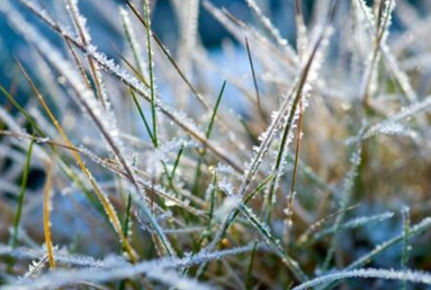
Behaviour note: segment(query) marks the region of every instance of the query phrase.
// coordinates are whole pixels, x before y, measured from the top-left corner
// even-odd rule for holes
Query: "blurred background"
[[[110,56],[116,58],[116,53],[113,48],[113,44],[121,48],[125,45],[120,22],[118,18],[118,5],[126,6],[124,0],[111,0],[107,1],[91,0],[81,0],[79,4],[88,21],[88,25],[92,34],[98,36],[93,39],[93,43]],[[0,81],[7,88],[14,88],[14,78],[17,72],[13,58],[28,55],[28,48],[24,41],[8,26],[4,17],[0,15],[0,64]],[[177,12],[185,2],[172,0],[152,0],[153,22],[153,29],[166,46],[175,54],[180,38],[178,17]],[[224,61],[217,53],[225,43],[232,42],[235,46],[235,42],[228,32],[203,6],[199,4],[199,13],[198,42],[214,53],[214,57],[219,61]],[[295,33],[293,0],[256,0],[264,15],[271,19],[280,31],[281,35],[295,46]],[[430,8],[431,1],[415,0],[400,0],[398,5],[391,29],[395,32],[404,29],[406,25],[398,16],[400,11],[416,14],[420,17],[426,15]],[[215,6],[224,8],[237,18],[248,23],[254,23],[253,15],[244,0],[208,0]],[[62,1],[52,0],[32,0],[36,3],[45,8],[53,15],[65,14]],[[312,21],[311,16],[317,0],[301,0],[306,23]],[[59,40],[42,24],[39,28],[54,40]],[[25,99],[26,92],[18,92],[18,98]],[[27,13],[27,17],[34,20],[34,24],[41,24],[32,16]],[[0,97],[0,103],[4,103],[5,99]],[[407,6],[409,11],[402,10]],[[347,6],[349,1],[343,1]],[[369,5],[374,1],[368,0]],[[142,2],[134,0],[137,4]]]

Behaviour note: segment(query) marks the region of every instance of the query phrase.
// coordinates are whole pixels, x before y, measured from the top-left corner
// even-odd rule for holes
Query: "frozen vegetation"
[[[60,0],[56,1],[0,0],[1,21],[22,40],[12,44],[5,36],[0,42],[0,49],[13,47],[13,57],[1,59],[12,82],[0,81],[0,289],[245,289],[431,289],[431,200],[431,113],[431,35],[431,2],[399,0],[340,0],[316,1],[311,7],[302,0],[286,1],[292,13],[283,19],[293,30],[289,38],[269,16],[266,1],[241,0],[251,17],[243,19],[211,0],[170,0],[178,33],[175,43],[168,46],[153,28],[157,6],[157,1]],[[216,53],[203,46],[199,19],[203,10],[220,23],[230,35]],[[117,36],[107,40],[112,48],[106,51],[97,46],[104,24],[94,31],[92,24],[105,21]],[[97,17],[87,15],[87,3],[97,10]]]

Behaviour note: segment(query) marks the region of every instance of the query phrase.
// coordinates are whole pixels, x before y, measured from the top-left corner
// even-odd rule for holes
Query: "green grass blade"
[[[147,25],[146,29],[147,43],[148,61],[148,65],[150,84],[151,109],[152,115],[153,135],[154,139],[155,147],[158,147],[157,127],[156,108],[155,91],[154,70],[153,72],[154,65],[153,60],[152,39],[151,21],[149,0],[144,0],[144,12]]]
[[[210,139],[213,128],[215,122],[216,116],[222,97],[223,96],[226,84],[226,81],[224,81],[218,96],[208,125],[205,134],[206,139],[208,140]],[[196,193],[197,189],[198,188],[201,175],[201,168],[204,158],[206,154],[206,147],[205,147],[200,151],[199,156],[197,163],[197,167],[195,177],[195,179],[192,192]]]
[[[0,90],[12,104],[25,118],[30,124],[35,131],[42,137],[46,137],[45,133],[42,131],[36,122],[30,115],[9,93],[0,83]]]
[[[171,179],[173,180],[175,178],[175,174],[178,166],[179,164],[180,159],[182,155],[184,147],[184,144],[182,144],[175,160],[173,168],[171,174]]]
[[[226,81],[224,81],[218,96],[216,102],[214,109],[212,113],[211,118],[206,131],[206,138],[209,139],[211,135],[217,112],[226,86]]]
[[[130,90],[130,94],[132,95],[132,98],[141,118],[143,122],[147,132],[154,146],[157,147],[157,143],[151,131],[149,124],[139,103],[133,90]]]
[[[14,249],[17,246],[19,226],[21,219],[23,206],[25,201],[26,191],[29,173],[30,169],[30,165],[33,148],[35,142],[34,138],[30,143],[29,148],[27,152],[22,179],[21,182],[21,186],[19,196],[18,205],[16,213],[14,220],[13,228],[13,232],[11,241],[11,245]]]

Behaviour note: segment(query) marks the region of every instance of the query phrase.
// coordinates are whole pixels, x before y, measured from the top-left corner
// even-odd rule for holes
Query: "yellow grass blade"
[[[53,163],[54,162],[50,161],[47,167],[46,178],[43,191],[43,222],[45,237],[45,241],[46,245],[49,264],[51,269],[55,269],[55,265],[54,254],[52,239],[51,230],[50,213],[52,209],[51,198],[52,177]]]
[[[135,263],[138,259],[138,256],[128,241],[126,237],[123,232],[121,224],[118,216],[114,208],[108,198],[102,192],[91,173],[85,165],[78,151],[72,151],[71,152],[76,160],[78,165],[90,183],[97,197],[100,201],[103,207],[103,208],[116,232],[131,262]],[[45,100],[43,96],[40,92],[36,87],[31,79],[21,64],[18,62],[20,68],[36,95],[42,106],[48,115],[54,125],[62,137],[64,141],[68,147],[74,147],[71,142],[69,138],[60,124],[50,109]]]

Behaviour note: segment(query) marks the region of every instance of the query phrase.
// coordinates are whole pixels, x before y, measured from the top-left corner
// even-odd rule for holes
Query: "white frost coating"
[[[232,178],[234,178],[239,181],[243,180],[242,179],[242,175],[235,171],[232,167],[222,163],[218,163],[216,169],[215,167],[215,172],[221,176]]]
[[[134,276],[141,274],[145,274],[150,279],[162,282],[162,283],[176,288],[185,290],[192,289],[197,289],[208,290],[213,288],[196,280],[184,277],[171,270],[166,270],[155,263],[148,262],[134,267],[132,266],[126,267],[128,266],[110,268],[106,268],[102,270],[95,269],[75,270],[57,270],[45,275],[40,276],[39,278],[22,280],[12,285],[5,286],[0,288],[2,290],[29,290],[56,289],[63,286],[80,284],[79,281],[100,282],[112,281]]]
[[[384,213],[375,215],[367,217],[368,216],[360,217],[356,218],[349,221],[348,221],[342,225],[341,224],[341,228],[356,228],[367,224],[374,221],[378,221],[380,222],[393,217],[395,213],[391,212],[386,212]]]
[[[226,217],[230,216],[233,210],[237,209],[240,204],[241,204],[242,200],[238,196],[234,195],[231,195],[226,197],[222,205],[215,213],[215,218],[220,221],[222,221],[226,219]]]
[[[233,186],[225,180],[220,182],[219,186],[231,200],[226,200],[222,207],[226,204],[226,208],[230,209],[230,212],[226,212],[223,221],[210,244],[206,247],[205,247],[203,251],[211,252],[222,238],[229,225],[232,221],[234,209],[238,209],[244,216],[258,231],[262,236],[267,244],[279,255],[282,260],[290,269],[294,273],[296,277],[302,281],[307,279],[306,275],[301,270],[298,263],[287,255],[287,254],[281,246],[279,240],[274,237],[271,233],[271,231],[267,224],[259,220],[259,218],[254,214],[253,210],[245,205],[242,201],[241,195],[233,195]],[[204,265],[201,265],[201,267],[198,271],[199,274]]]
[[[372,250],[368,253],[359,258],[353,262],[348,266],[346,270],[351,270],[364,264],[369,262],[375,257],[393,245],[403,240],[404,234],[402,233],[397,236],[382,243],[378,245]],[[410,238],[412,238],[423,233],[431,228],[431,218],[426,218],[410,228],[409,234]]]
[[[266,223],[260,221],[258,217],[253,213],[252,209],[243,204],[239,205],[239,209],[249,222],[256,228],[270,248],[272,248],[277,255],[281,258],[282,262],[288,266],[288,267],[296,277],[299,281],[304,281],[309,280],[307,276],[301,269],[297,261],[293,260],[285,251],[281,245],[279,240],[274,237],[271,233],[270,229]]]
[[[280,129],[282,122],[289,114],[292,108],[293,100],[292,100],[298,88],[301,77],[307,67],[308,61],[312,61],[303,89],[300,95],[307,95],[311,89],[309,83],[316,79],[318,70],[320,67],[323,60],[323,55],[322,48],[318,48],[315,56],[316,60],[311,59],[314,47],[314,45],[308,53],[308,57],[304,61],[295,80],[293,85],[286,95],[282,98],[283,102],[280,106],[279,110],[272,113],[271,118],[272,120],[266,131],[259,136],[260,143],[259,147],[254,148],[254,155],[250,163],[246,165],[246,170],[244,171],[243,180],[239,193],[241,196],[245,193],[250,183],[253,179],[255,174],[262,162],[264,157],[268,151],[271,144],[275,136]],[[323,33],[321,45],[323,48],[327,46],[329,37],[331,33],[332,29],[324,29],[322,26],[317,29],[318,40],[320,33]],[[279,178],[275,177],[273,181],[277,183]],[[297,109],[295,113],[295,118],[297,118]],[[307,106],[307,101],[302,104]]]
[[[288,110],[295,87],[293,87],[289,93],[283,98],[283,103],[278,111],[272,113],[271,116],[272,121],[266,130],[258,137],[261,142],[259,146],[253,148],[254,155],[250,163],[247,164],[243,176],[243,181],[240,190],[240,195],[244,195],[250,183],[253,179],[255,174],[263,160],[276,134],[279,130],[281,121],[285,116]]]
[[[276,195],[272,194],[278,189],[279,181],[285,172],[285,168],[287,161],[288,148],[294,137],[294,130],[297,126],[297,121],[300,115],[299,106],[302,106],[303,111],[309,106],[308,98],[312,89],[312,84],[314,84],[318,78],[318,73],[324,58],[324,52],[328,45],[328,40],[332,32],[332,28],[328,27],[327,29],[319,25],[316,29],[316,38],[315,45],[311,46],[307,54],[309,57],[303,60],[304,62],[304,70],[306,67],[307,59],[311,59],[314,51],[314,59],[309,68],[308,73],[304,71],[303,73],[306,73],[303,86],[294,92],[296,98],[300,99],[294,99],[290,105],[289,103],[289,110],[285,118],[284,124],[285,124],[284,133],[286,136],[285,144],[280,144],[283,148],[278,148],[274,153],[276,157],[276,162],[273,163],[272,170],[275,178],[271,181],[271,185],[268,194],[273,198],[268,202],[275,202]],[[316,47],[319,37],[323,37],[319,47]],[[287,128],[289,120],[292,116],[290,128]],[[278,156],[281,151],[281,159],[278,161]]]
[[[205,201],[209,201],[211,198],[211,196],[214,190],[218,189],[217,188],[213,183],[210,183],[205,192]]]
[[[280,52],[279,50],[270,39],[269,39],[260,33],[254,28],[249,26],[242,22],[233,20],[225,13],[220,9],[216,8],[210,1],[203,1],[203,5],[215,18],[218,21],[239,41],[237,42],[243,43],[246,35],[250,40],[252,39],[262,47],[262,49],[267,49],[270,51],[276,51],[281,58],[288,66],[289,71],[293,72],[292,64],[297,65],[297,60],[296,62],[297,57],[294,52],[292,57],[288,57],[284,51]],[[273,62],[265,53],[257,54],[256,55],[261,61],[261,63]]]
[[[154,231],[149,223],[145,221],[143,217],[138,213],[136,216],[140,226],[141,230],[144,232],[149,231],[147,232],[154,233]],[[172,218],[172,214],[169,210],[168,212],[163,212],[159,215],[154,217],[159,222]]]
[[[160,270],[158,271],[151,271],[147,273],[147,276],[152,279],[161,281],[165,283],[175,287],[175,289],[185,290],[194,289],[201,290],[205,290],[216,289],[208,285],[202,283],[197,280],[189,278],[185,278],[182,274],[178,274],[176,271],[170,270]]]
[[[369,26],[370,22],[366,20],[366,16],[362,10],[359,6],[361,4],[360,1],[352,1],[352,41],[349,47],[352,52],[352,70],[351,77],[354,87],[360,87],[364,72],[364,66],[368,61],[369,51],[372,46],[373,40],[371,36],[372,35],[371,30]],[[373,17],[372,13],[371,15],[367,15]]]
[[[415,131],[406,126],[396,122],[385,122],[387,123],[381,125],[377,130],[367,135],[367,138],[375,136],[380,134],[387,135],[394,135],[412,137],[410,138],[415,139],[419,136],[418,135]]]
[[[183,111],[178,111],[167,105],[159,98],[156,98],[155,106],[158,108],[173,121],[193,137],[203,143],[205,142],[210,150],[212,150],[217,156],[225,161],[229,160],[229,165],[235,164],[237,170],[240,166],[221,149],[213,144],[202,140],[206,140],[205,135],[200,130],[193,120],[191,120]],[[141,94],[148,101],[150,101],[149,92],[147,88],[135,77],[131,75],[122,67],[116,64],[114,60],[108,58],[105,54],[98,52],[94,46],[88,47],[87,53],[93,57],[105,70],[117,76],[121,80]]]
[[[186,199],[182,199],[178,197],[173,193],[168,190],[162,186],[157,184],[153,185],[150,181],[139,178],[138,177],[138,181],[139,185],[142,185],[145,189],[154,191],[156,194],[161,196],[166,199],[172,204],[174,204],[179,207],[183,208],[188,211],[198,216],[202,214],[202,212],[190,206],[190,200]]]
[[[207,229],[205,227],[195,226],[196,227],[191,227],[176,229],[165,229],[164,232],[168,234],[175,235],[183,235],[197,233],[201,233]]]
[[[20,134],[25,134],[18,123],[15,120],[10,114],[8,111],[7,111],[2,107],[0,107],[0,120],[1,120],[9,127],[10,131]],[[39,158],[41,160],[48,161],[49,157],[47,153],[39,146],[36,143],[33,149],[34,150],[33,154]],[[30,143],[30,139],[22,138],[24,139],[19,141],[21,142],[16,142],[16,145],[23,149],[25,151],[27,151]]]
[[[102,65],[104,69],[117,75],[121,80],[126,81],[131,85],[137,90],[142,92],[148,95],[149,92],[145,86],[135,77],[129,74],[126,69],[121,66],[116,64],[114,60],[109,58],[103,53],[98,51],[96,46],[91,45],[86,48],[86,53],[98,62],[98,63]]]
[[[138,193],[140,189],[130,165],[123,155],[122,142],[118,135],[118,131],[114,123],[110,119],[111,116],[103,113],[99,102],[94,98],[92,94],[80,81],[79,75],[61,55],[33,26],[26,22],[22,15],[7,2],[0,6],[0,11],[6,15],[8,20],[16,30],[32,43],[50,62],[55,67],[57,71],[61,72],[70,83],[76,94],[76,99],[83,109],[98,128],[105,141],[126,172],[126,176],[134,186],[136,190],[131,191],[133,200],[137,203],[147,219],[152,225],[156,233],[157,233],[166,249],[171,254],[175,253],[166,237],[163,233],[161,228],[153,217],[142,195]],[[91,175],[90,178],[95,181]]]
[[[347,208],[350,202],[353,189],[354,188],[355,178],[357,176],[361,159],[362,146],[361,146],[364,133],[364,124],[359,133],[355,138],[354,147],[350,159],[351,164],[351,168],[344,178],[342,186],[342,193],[340,206],[342,211],[336,218],[334,225],[334,234],[332,238],[330,248],[328,249],[323,268],[328,268],[336,249],[338,242],[338,233],[345,216]]]
[[[181,148],[192,148],[197,147],[196,143],[191,141],[175,138],[164,143],[159,147],[153,150],[150,150],[144,153],[144,164],[147,172],[149,172],[153,177],[157,177],[164,172],[163,163],[170,159],[169,158],[169,154],[177,154]]]
[[[90,256],[71,254],[61,249],[56,251],[56,255],[54,257],[55,261],[62,265],[66,265],[76,267],[83,267],[102,268],[118,266],[123,264],[127,264],[126,260],[121,256],[117,256],[111,255],[102,260],[94,258]],[[43,260],[46,255],[46,249],[42,248],[38,249],[33,249],[22,247],[17,248],[13,249],[12,247],[5,245],[0,245],[0,255],[9,255],[17,259],[38,259]]]
[[[202,215],[202,212],[190,206],[190,200],[186,199],[182,199],[161,185],[157,184],[147,178],[147,179],[137,176],[136,180],[138,185],[143,191],[147,190],[153,192],[159,196],[165,198],[167,203],[171,204],[171,206],[175,205],[183,208],[193,214],[197,216]],[[87,156],[100,165],[109,169],[116,173],[121,175],[127,177],[125,171],[119,171],[118,166],[113,166],[105,161],[95,154],[86,148],[80,146],[80,151]],[[145,200],[148,204],[151,201],[145,196]]]
[[[232,220],[233,214],[235,210],[240,208],[242,204],[242,199],[240,195],[234,194],[234,186],[225,179],[219,182],[218,187],[221,190],[227,195],[222,205],[215,212],[214,216],[221,224],[215,234],[213,239],[210,244],[203,249],[207,252],[210,252],[214,250],[218,244],[222,239],[229,225]],[[199,274],[203,268],[202,264],[198,272]]]
[[[427,272],[415,271],[399,271],[391,269],[381,269],[365,268],[367,269],[362,269],[347,271],[341,271],[316,278],[301,284],[293,288],[292,290],[300,290],[315,286],[324,283],[351,278],[360,278],[364,279],[371,278],[406,281],[431,285],[431,274]]]
[[[181,113],[176,111],[163,103],[158,98],[156,105],[167,116],[194,138],[207,145],[210,150],[221,159],[233,166],[239,173],[241,170],[241,166],[233,159],[227,155],[224,151],[205,140],[204,134],[199,131],[196,125]],[[104,55],[96,51],[95,46],[85,47],[87,46],[78,45],[79,48],[85,53],[90,55],[101,67],[121,80],[127,85],[134,89],[148,101],[150,101],[148,93],[141,82],[140,82],[112,60],[110,60]],[[52,28],[60,34],[74,42],[79,43],[79,41],[76,41],[67,30],[63,28],[51,19],[44,10],[25,0],[19,0],[20,3],[32,11],[41,18]],[[19,21],[16,21],[17,18],[10,20],[15,17],[9,17],[11,24],[13,21],[13,26],[17,25],[16,30],[22,33],[27,37],[31,37],[27,34],[35,34],[35,30],[33,26],[29,31],[25,31],[22,26],[30,26],[25,22],[20,26]],[[12,15],[18,15],[18,19],[25,20],[10,4],[5,4],[0,11],[6,14],[5,15],[10,16],[9,11],[12,11]],[[45,48],[52,48],[46,46],[45,44]],[[34,35],[31,39],[35,39]],[[46,39],[42,41],[46,43]],[[90,52],[91,48],[94,52]]]
[[[300,59],[302,59],[305,55],[306,50],[307,52],[308,44],[307,33],[307,29],[301,16],[297,15],[296,17],[297,31],[297,48]]]
[[[389,28],[392,23],[392,14],[395,8],[395,0],[385,0],[384,5],[383,12],[381,16],[380,23],[382,23],[385,25],[382,25],[380,33],[382,34],[382,43],[386,43],[387,38],[389,34]]]
[[[91,42],[91,36],[88,30],[87,25],[87,19],[81,14],[80,14],[78,6],[78,0],[69,0],[68,3],[69,3],[66,7],[73,18],[73,23],[77,32],[80,32],[84,35],[79,35],[79,38],[84,42]]]
[[[424,100],[415,103],[407,107],[403,108],[398,112],[389,118],[372,126],[372,127],[367,130],[365,137],[367,138],[376,134],[376,132],[380,132],[384,128],[391,124],[398,123],[403,120],[416,114],[423,111],[429,110],[431,106],[431,96],[427,96]]]
[[[395,215],[394,214],[393,212],[385,212],[385,213],[369,216],[358,217],[348,221],[344,223],[339,226],[339,229],[352,229],[367,225],[374,222],[380,222],[391,218]],[[322,238],[323,237],[336,231],[335,225],[331,227],[324,229],[321,231],[313,235],[313,240]]]
[[[23,280],[29,278],[38,276],[40,271],[42,271],[48,261],[48,256],[46,255],[41,259],[37,261],[35,260],[32,261],[28,267],[28,271],[24,274],[22,278]]]
[[[414,102],[418,99],[416,93],[412,87],[408,76],[400,67],[400,65],[392,52],[386,43],[381,43],[381,49],[388,65],[392,73],[397,80],[402,89],[406,96],[409,102]]]
[[[178,0],[172,1],[175,7],[175,11],[179,18],[179,25],[181,26],[180,33],[180,41],[177,54],[179,58],[178,61],[179,67],[181,67],[183,71],[186,75],[190,75],[192,68],[193,54],[196,49],[196,45],[198,37],[198,21],[200,0],[191,0],[187,1]],[[186,88],[184,84],[181,84],[179,90],[180,103],[184,103],[184,89]]]
[[[297,57],[294,51],[286,39],[282,37],[279,31],[273,24],[268,17],[265,16],[259,7],[254,0],[246,0],[247,3],[250,8],[256,15],[258,19],[262,24],[265,28],[277,42],[279,46],[284,47],[289,55],[290,58],[296,61],[297,61]]]
[[[376,23],[374,15],[371,9],[366,4],[364,0],[356,0],[356,2],[362,11],[367,21],[366,23],[369,29],[373,30],[376,24]]]
[[[236,174],[234,170],[231,167],[221,163],[219,163],[215,169],[216,171],[217,172],[221,174],[228,174],[226,175]]]
[[[235,255],[251,251],[254,247],[253,243],[250,244],[242,247],[232,248],[230,249],[211,252],[205,250],[201,250],[197,255],[193,255],[189,252],[188,256],[186,252],[185,257],[179,265],[181,267],[188,267],[193,265],[202,264],[209,261],[223,258],[227,256]]]
[[[131,47],[132,52],[135,59],[137,63],[136,64],[139,72],[144,76],[147,71],[147,65],[143,59],[142,56],[142,49],[137,40],[136,35],[134,30],[130,19],[129,14],[126,9],[125,9],[121,6],[119,6],[119,12],[124,28],[126,36]]]
[[[91,44],[91,35],[87,27],[87,20],[80,12],[78,5],[78,0],[69,0],[68,3],[71,4],[66,6],[72,18],[75,29],[78,33],[78,38],[83,45],[88,46]],[[93,80],[96,85],[96,88],[99,94],[99,97],[103,100],[99,100],[105,105],[106,110],[113,115],[113,113],[110,107],[110,103],[103,79],[98,65],[94,63],[92,59],[87,57],[88,64],[90,65],[90,69]]]
[[[84,109],[88,114],[92,114],[96,117],[107,132],[111,133],[113,139],[121,146],[122,142],[120,138],[118,138],[118,130],[112,120],[112,116],[103,113],[102,109],[94,97],[92,92],[87,89],[82,83],[78,74],[67,60],[65,60],[58,50],[55,48],[31,25],[7,2],[5,2],[0,9],[7,17],[12,26],[30,42],[34,44],[38,49],[49,61],[54,67],[66,77],[76,91],[79,103],[85,107]]]
[[[360,97],[372,95],[376,90],[378,86],[378,65],[380,58],[379,47],[383,52],[389,66],[409,100],[414,100],[416,97],[409,83],[407,76],[400,69],[395,59],[389,51],[386,44],[386,41],[389,34],[389,28],[392,22],[392,13],[395,7],[395,0],[386,0],[384,3],[383,12],[381,13],[379,21],[380,25],[377,30],[372,26],[374,24],[369,16],[370,11],[364,2],[360,0],[360,5],[365,16],[369,23],[362,23],[362,25],[366,25],[371,28],[370,31],[375,36],[374,45],[374,49],[371,50],[366,61],[364,77],[363,77]]]
[[[385,5],[385,9],[383,13],[385,17],[388,17],[388,21],[383,29],[383,39],[378,44],[381,51],[383,55],[390,70],[399,84],[402,90],[409,102],[413,102],[417,100],[417,96],[410,83],[409,77],[407,75],[404,71],[402,71],[398,62],[385,41],[388,33],[389,26],[391,22],[391,15],[395,7],[395,0],[386,0]],[[366,20],[366,24],[373,34],[376,35],[382,31],[375,31],[376,22],[371,10],[366,4],[364,0],[358,0],[356,1],[364,14]]]
[[[194,255],[186,255],[184,259],[172,258],[163,258],[156,260],[142,262],[134,265],[121,263],[117,264],[109,262],[109,267],[77,270],[58,270],[49,272],[35,279],[31,279],[18,281],[14,284],[1,287],[0,290],[33,290],[58,288],[67,285],[73,284],[77,281],[100,282],[105,282],[118,280],[143,274],[154,280],[159,281],[167,285],[178,287],[183,287],[179,289],[212,289],[209,285],[181,276],[172,271],[174,269],[188,267],[228,256],[240,254],[248,252],[252,250],[255,245],[251,244],[246,246],[213,252],[208,252],[202,251]],[[0,254],[7,250],[0,246]],[[166,273],[167,270],[170,275],[161,275],[158,273]],[[109,261],[109,258],[104,260]]]

